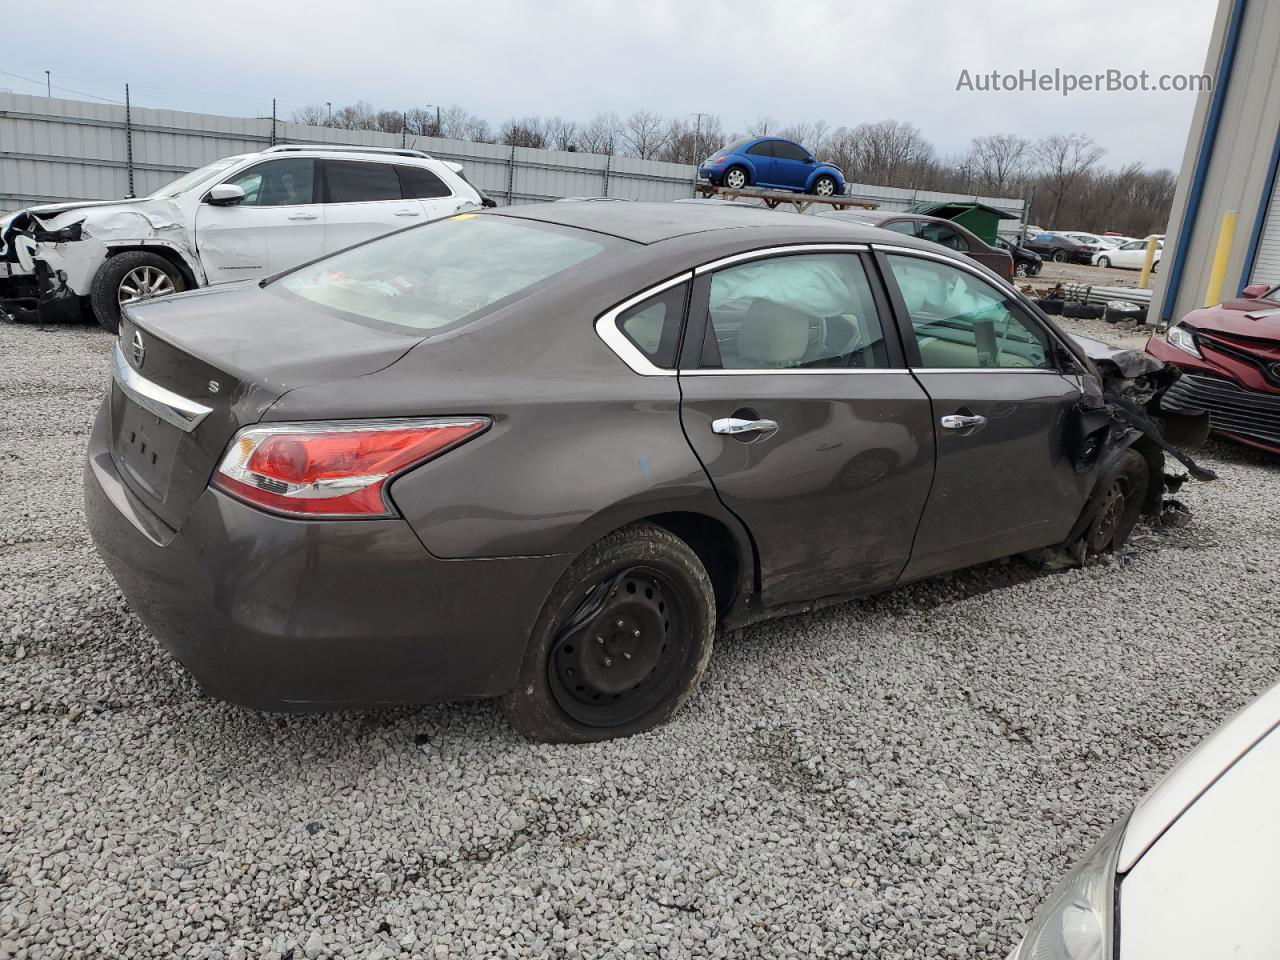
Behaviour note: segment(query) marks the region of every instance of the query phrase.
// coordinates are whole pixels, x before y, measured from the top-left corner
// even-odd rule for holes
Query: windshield
[[[471,319],[604,252],[609,239],[585,231],[495,216],[466,213],[374,240],[289,273],[270,286],[344,315],[349,319],[416,331],[436,331]]]
[[[147,196],[153,198],[175,196],[206,180],[214,177],[231,166],[238,161],[241,157],[232,157],[218,160],[183,175],[167,183]]]

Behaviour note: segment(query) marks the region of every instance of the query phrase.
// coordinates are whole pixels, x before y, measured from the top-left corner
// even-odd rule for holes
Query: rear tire
[[[1052,254],[1051,260],[1056,263],[1063,263],[1068,259],[1066,253],[1061,250],[1055,250]]]
[[[180,292],[186,289],[185,281],[178,269],[164,257],[147,251],[127,251],[111,256],[99,269],[91,286],[90,300],[94,316],[103,328],[113,333],[118,332],[122,306]]]
[[[553,588],[535,624],[515,688],[501,698],[502,709],[514,728],[530,739],[548,742],[584,743],[626,736],[652,729],[666,721],[693,695],[711,655],[716,619],[714,591],[706,570],[692,549],[674,534],[653,524],[641,523],[621,529],[597,542],[578,557]]]
[[[1111,262],[1108,257],[1103,257],[1098,258],[1097,262],[1097,266],[1105,269],[1111,267]]]
[[[734,190],[741,189],[749,184],[749,178],[745,169],[740,166],[733,166],[728,169],[724,175],[723,180],[724,186]]]
[[[1150,482],[1150,472],[1145,457],[1130,448],[1123,453],[1116,464],[1101,481],[1105,486],[1101,504],[1085,531],[1084,540],[1087,551],[1093,554],[1111,551],[1125,544],[1141,514]]]

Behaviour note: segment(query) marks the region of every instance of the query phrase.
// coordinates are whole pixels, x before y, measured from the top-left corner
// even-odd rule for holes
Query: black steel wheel
[[[1145,458],[1134,450],[1126,450],[1100,483],[1101,495],[1095,505],[1095,512],[1085,532],[1085,545],[1089,553],[1101,553],[1122,546],[1138,521],[1149,486],[1149,470]]]
[[[501,700],[505,714],[516,729],[533,739],[555,742],[586,742],[633,734],[655,727],[670,717],[693,693],[709,659],[715,626],[715,598],[710,579],[694,551],[667,529],[643,522],[617,531],[589,548],[570,566],[550,594],[530,639],[517,686]]]
[[[690,649],[689,602],[684,588],[659,568],[639,564],[625,569],[594,587],[554,640],[547,665],[549,685],[559,707],[574,720],[593,727],[613,727],[633,721],[667,698]]]

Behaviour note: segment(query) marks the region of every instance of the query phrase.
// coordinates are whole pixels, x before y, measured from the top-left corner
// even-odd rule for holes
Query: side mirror
[[[1241,295],[1245,298],[1257,299],[1262,298],[1270,288],[1267,284],[1252,284],[1244,288]]]
[[[205,198],[205,202],[214,205],[221,205],[228,206],[237,204],[245,200],[245,192],[241,187],[230,183],[221,183],[211,188]]]

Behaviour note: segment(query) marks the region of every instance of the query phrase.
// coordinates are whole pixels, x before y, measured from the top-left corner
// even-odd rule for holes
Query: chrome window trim
[[[692,369],[680,372],[680,377],[689,377],[741,375],[832,375],[863,374],[888,374],[903,375],[910,374],[911,370],[904,367],[864,368],[766,368]]]
[[[626,300],[598,317],[595,323],[595,331],[605,345],[634,372],[643,376],[676,376],[678,370],[662,368],[656,365],[622,332],[617,323],[620,314],[646,300],[676,286],[691,281],[694,276],[693,271],[687,271],[656,285],[650,287]]]
[[[1000,367],[996,368],[982,367],[960,368],[945,368],[911,367],[911,372],[918,374],[952,374],[967,373],[996,374],[1047,374],[1057,376],[1066,376],[1063,372],[1058,369],[1030,367]]]
[[[824,243],[791,244],[765,248],[724,257],[696,267],[693,272],[696,277],[733,264],[761,258],[796,253],[812,253],[833,252],[856,253],[869,251],[870,247],[867,243]]]
[[[198,403],[173,392],[145,378],[128,364],[118,339],[113,349],[113,379],[130,399],[159,418],[186,432],[192,432],[213,409]]]

